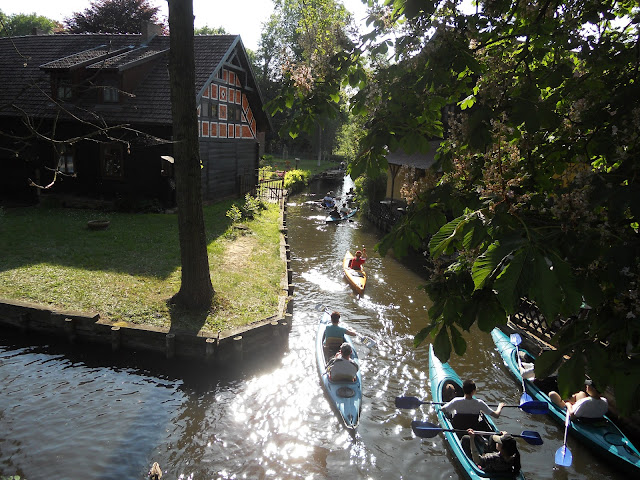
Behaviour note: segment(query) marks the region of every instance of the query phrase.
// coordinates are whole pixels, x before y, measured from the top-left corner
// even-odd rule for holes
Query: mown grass
[[[59,309],[99,314],[113,321],[212,332],[260,320],[276,313],[285,266],[280,254],[279,209],[272,204],[253,220],[246,221],[247,230],[235,230],[225,214],[233,202],[225,201],[204,208],[211,278],[216,294],[210,311],[194,313],[181,312],[167,302],[180,288],[180,257],[176,214],[134,214],[116,213],[98,214],[94,211],[40,207],[5,209],[0,218],[0,297],[33,302]],[[111,224],[106,230],[96,231],[87,229],[87,221],[98,217],[110,219]]]

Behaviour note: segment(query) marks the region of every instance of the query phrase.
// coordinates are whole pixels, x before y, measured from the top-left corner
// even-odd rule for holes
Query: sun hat
[[[516,441],[512,435],[507,433],[500,435],[493,435],[492,438],[495,443],[501,444],[506,455],[510,456],[516,453],[517,449]]]

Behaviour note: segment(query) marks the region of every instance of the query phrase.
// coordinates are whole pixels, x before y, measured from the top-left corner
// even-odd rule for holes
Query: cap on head
[[[464,394],[470,394],[474,391],[476,390],[476,386],[473,380],[469,379],[468,379],[463,382],[463,390]]]
[[[340,349],[341,355],[344,356],[350,356],[352,352],[352,349],[349,343],[345,342],[341,345]]]
[[[517,445],[514,437],[507,433],[500,435],[493,435],[492,438],[495,443],[503,445],[501,446],[506,456],[510,456],[514,455],[517,451]]]

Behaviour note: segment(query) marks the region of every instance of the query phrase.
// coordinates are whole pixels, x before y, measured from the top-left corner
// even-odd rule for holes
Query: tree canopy
[[[144,22],[160,23],[158,17],[159,7],[152,7],[148,0],[93,0],[90,7],[81,12],[74,12],[70,17],[65,19],[65,24],[70,33],[141,33]]]
[[[386,169],[386,151],[428,152],[431,139],[441,139],[436,158],[437,184],[414,199],[405,218],[378,247],[383,254],[392,247],[399,255],[411,248],[428,253],[433,272],[424,289],[434,303],[429,312],[430,325],[415,336],[416,345],[430,337],[440,360],[448,360],[452,352],[463,355],[467,345],[461,333],[475,325],[487,332],[520,310],[523,299],[533,303],[549,324],[569,318],[552,340],[557,349],[543,353],[536,365],[536,376],[544,376],[558,368],[561,395],[580,389],[586,373],[601,387],[613,386],[620,411],[626,414],[640,406],[640,296],[637,290],[640,272],[640,199],[638,154],[640,145],[639,38],[640,11],[634,1],[483,1],[472,11],[459,0],[436,3],[413,0],[387,0],[375,6],[367,22],[373,30],[362,37],[360,47],[331,60],[341,68],[324,94],[331,98],[344,82],[359,90],[351,100],[352,111],[367,118],[359,156],[350,166],[352,176]],[[371,65],[368,74],[359,61],[366,53],[391,55],[391,62]],[[294,99],[306,102],[304,112],[322,111],[321,99],[305,96],[302,88]],[[303,119],[293,129],[305,127]]]
[[[37,15],[36,13],[28,14],[17,14],[6,16],[0,9],[0,36],[20,36],[33,34],[34,28],[45,34],[50,34],[63,29],[62,24],[56,21],[43,16]]]

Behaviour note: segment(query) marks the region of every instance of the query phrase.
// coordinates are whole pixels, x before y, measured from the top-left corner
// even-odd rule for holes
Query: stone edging
[[[284,345],[291,329],[293,305],[293,291],[290,248],[288,243],[286,222],[287,214],[286,200],[282,209],[280,251],[286,266],[286,272],[282,280],[282,290],[276,315],[248,325],[231,330],[219,332],[216,336],[198,335],[162,328],[118,323],[100,319],[99,313],[92,316],[81,312],[61,311],[33,303],[4,299],[0,299],[0,325],[18,329],[24,333],[35,332],[63,339],[72,344],[78,342],[97,343],[111,345],[113,352],[121,349],[149,351],[164,354],[168,358],[198,359],[223,363],[230,360],[242,360],[246,354],[251,355],[273,350]]]

